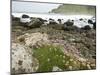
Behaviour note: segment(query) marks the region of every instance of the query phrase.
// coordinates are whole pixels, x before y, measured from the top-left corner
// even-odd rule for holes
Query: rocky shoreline
[[[94,29],[85,30],[71,26],[69,29],[71,30],[67,30],[59,29],[61,27],[55,25],[47,26],[42,26],[35,28],[31,28],[25,27],[20,25],[20,23],[16,25],[12,25],[12,37],[11,35],[12,41],[12,65],[11,69],[13,74],[29,73],[36,72],[43,72],[60,71],[78,70],[86,70],[95,69],[96,67],[96,30]]]

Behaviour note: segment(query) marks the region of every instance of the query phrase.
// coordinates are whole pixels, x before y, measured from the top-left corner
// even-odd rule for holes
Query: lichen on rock
[[[31,34],[27,33],[23,35],[21,36],[20,36],[17,38],[21,43],[22,42],[27,46],[32,47],[36,45],[36,44],[39,45],[44,44],[42,43],[46,44],[44,43],[49,43],[48,36],[47,34],[43,33],[43,34],[38,32],[36,33],[29,33]],[[24,40],[22,41],[19,40]]]
[[[38,68],[39,64],[37,59],[32,56],[33,53],[31,49],[28,47],[18,43],[12,43],[12,60],[11,64],[12,62],[11,70],[12,74],[18,74],[25,73],[36,72],[36,71]]]

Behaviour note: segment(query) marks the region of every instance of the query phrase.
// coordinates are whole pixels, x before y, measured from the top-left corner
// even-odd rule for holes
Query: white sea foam
[[[90,25],[91,29],[93,25],[92,24],[88,24],[88,22],[85,22],[81,21],[80,23],[79,19],[82,18],[87,20],[92,18],[94,16],[92,15],[68,15],[56,14],[52,13],[48,14],[41,14],[37,13],[39,14],[33,13],[12,13],[12,15],[16,17],[20,17],[24,14],[29,15],[31,17],[38,17],[42,18],[46,20],[50,20],[48,19],[51,18],[55,20],[57,22],[58,19],[64,19],[62,20],[63,22],[62,23],[66,22],[69,18],[70,19],[74,20],[74,25],[76,25],[77,27],[81,27],[80,28],[85,26],[86,25]]]
[[[64,19],[75,19],[84,18],[88,18],[86,19],[93,17],[93,15],[68,15],[56,14],[52,13],[48,14],[49,13],[45,14],[41,14],[31,13],[12,13],[12,15],[14,15],[16,17],[20,17],[24,14],[26,14],[30,16],[31,17],[40,17],[44,19],[52,18],[53,19],[59,19],[57,18]]]

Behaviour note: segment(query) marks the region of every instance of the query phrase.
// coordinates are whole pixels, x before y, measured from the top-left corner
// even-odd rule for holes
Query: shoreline
[[[94,16],[92,15],[67,15],[61,14],[47,13],[12,13],[12,15],[14,15],[16,17],[20,17],[24,14],[26,14],[30,16],[31,17],[40,17],[45,19],[48,18],[59,19],[57,18],[68,19],[74,19],[85,18],[89,19],[87,18],[92,18]]]

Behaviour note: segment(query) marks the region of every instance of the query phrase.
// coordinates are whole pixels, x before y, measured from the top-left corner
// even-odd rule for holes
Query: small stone
[[[72,66],[69,66],[69,69],[72,70]]]
[[[69,61],[65,62],[68,64],[69,64]]]
[[[88,69],[91,69],[90,65],[87,64]]]
[[[69,39],[71,42],[76,41],[74,40],[76,39],[73,38]]]
[[[86,66],[86,63],[82,63],[83,66]]]
[[[42,47],[42,44],[38,43],[38,46],[41,47]]]
[[[15,68],[12,68],[13,71],[15,71]]]
[[[36,48],[39,48],[37,45]]]
[[[67,62],[65,65],[66,66],[68,66]]]
[[[70,59],[70,61],[73,61],[73,59]]]
[[[87,62],[87,64],[90,64],[90,62]]]
[[[80,61],[86,62],[86,59],[82,58],[77,59]]]
[[[53,67],[52,71],[62,71],[62,69],[58,68],[60,67],[54,66]]]
[[[91,64],[91,66],[96,66],[96,64]]]
[[[73,63],[76,64],[77,64],[75,60]]]
[[[23,61],[19,60],[18,63],[20,65],[22,65]]]

